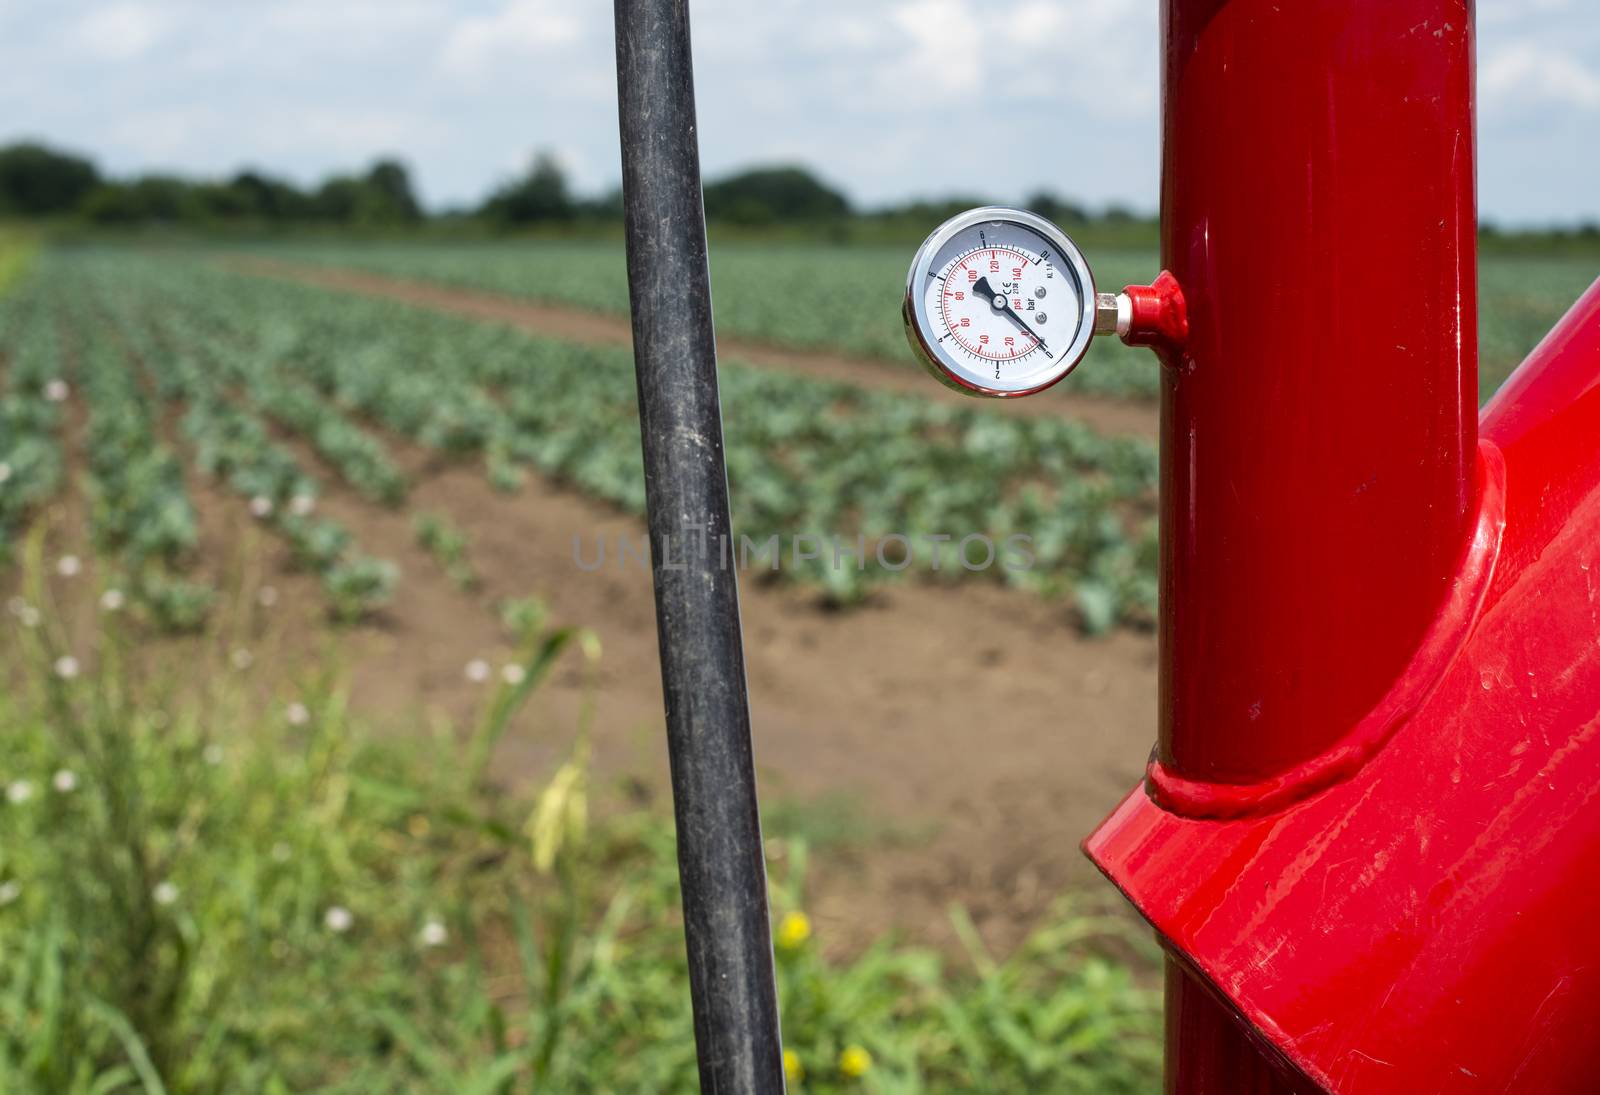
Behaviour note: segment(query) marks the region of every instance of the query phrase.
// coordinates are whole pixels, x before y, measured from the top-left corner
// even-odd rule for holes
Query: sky
[[[600,191],[619,179],[611,0],[0,0],[0,141],[33,136],[89,154],[113,174],[163,169],[218,177],[251,165],[307,183],[392,153],[408,163],[423,200],[433,208],[472,203],[525,166],[536,149],[553,150],[582,191]],[[757,163],[800,162],[866,205],[964,192],[1015,200],[1042,186],[1096,206],[1114,202],[1153,212],[1158,184],[1157,0],[691,0],[704,168],[707,177]],[[1509,226],[1600,218],[1600,5],[1595,0],[1479,0],[1480,204],[1485,217]],[[1042,44],[1064,60],[1060,65],[1016,64],[1015,57],[1038,57]],[[1006,151],[999,157],[962,154],[987,146]]]

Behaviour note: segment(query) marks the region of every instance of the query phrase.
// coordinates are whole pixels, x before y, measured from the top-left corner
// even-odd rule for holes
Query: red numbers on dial
[[[1039,347],[1038,340],[1024,332],[1008,332],[1010,324],[1002,319],[992,333],[983,333],[984,328],[994,323],[993,313],[1008,308],[1017,314],[1031,309],[1033,302],[1022,286],[1023,277],[1029,270],[1030,257],[1008,248],[985,247],[958,258],[947,271],[942,293],[942,308],[946,329],[955,335],[951,348],[958,346],[999,369],[1002,363],[1015,362]],[[986,277],[994,298],[976,293],[974,286]],[[982,313],[972,316],[959,316],[955,314],[963,309]],[[994,307],[976,307],[967,301],[980,301]],[[1051,272],[1048,264],[1041,273],[1048,278]],[[966,306],[959,309],[952,301]]]

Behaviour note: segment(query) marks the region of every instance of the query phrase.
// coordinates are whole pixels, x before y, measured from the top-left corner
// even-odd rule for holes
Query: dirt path
[[[297,264],[256,257],[226,259],[229,269],[305,283],[331,289],[389,298],[413,305],[505,324],[538,335],[592,344],[631,348],[631,330],[627,318],[498,294],[351,270]],[[729,360],[879,390],[910,394],[918,398],[971,406],[975,401],[936,384],[917,371],[897,363],[817,351],[800,351],[719,335],[719,352]],[[1072,417],[1106,433],[1155,438],[1159,424],[1153,404],[1083,394],[1052,391],[1027,400],[984,400],[984,405],[997,413],[1021,417],[1044,415]]]

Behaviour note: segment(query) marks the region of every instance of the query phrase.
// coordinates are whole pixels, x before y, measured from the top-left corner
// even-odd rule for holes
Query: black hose
[[[627,254],[654,584],[688,956],[702,1091],[764,1095],[784,1091],[780,1031],[735,570],[722,561],[733,557],[719,400],[686,0],[616,0],[615,11]]]

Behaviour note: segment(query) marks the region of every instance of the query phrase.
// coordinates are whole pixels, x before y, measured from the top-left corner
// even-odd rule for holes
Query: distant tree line
[[[545,226],[613,227],[623,219],[620,187],[589,198],[575,193],[560,163],[548,153],[534,156],[526,170],[501,184],[476,205],[431,215],[418,202],[407,167],[396,158],[380,158],[363,172],[335,175],[310,188],[249,168],[222,180],[194,179],[163,172],[118,179],[104,174],[91,159],[29,140],[0,147],[0,219],[57,219],[103,226],[173,225],[206,229],[237,225],[248,229],[321,226],[401,230],[426,223],[458,223],[498,232]],[[703,190],[707,220],[737,229],[788,231],[840,239],[910,239],[964,209],[995,202],[991,196],[963,195],[862,209],[802,166],[772,166],[744,170],[709,182]],[[1095,210],[1047,190],[1030,194],[1022,205],[1059,224],[1122,244],[1154,245],[1154,218],[1116,204]],[[1568,227],[1509,231],[1486,221],[1480,228],[1485,250],[1561,249],[1589,251],[1600,242],[1600,225],[1591,220]]]
[[[32,142],[0,146],[0,216],[27,218],[72,217],[100,225],[177,224],[204,226],[230,222],[360,225],[402,225],[416,223],[424,217],[405,166],[391,158],[377,161],[365,173],[333,176],[310,190],[257,171],[244,170],[223,181],[197,180],[158,172],[127,179],[107,178],[89,159]]]
[[[0,218],[61,218],[108,226],[165,224],[205,227],[226,225],[404,227],[432,219],[469,220],[504,229],[543,225],[578,225],[620,221],[623,212],[620,188],[595,197],[576,196],[560,163],[547,153],[535,156],[526,171],[495,188],[481,204],[430,218],[417,200],[407,168],[395,158],[380,159],[364,172],[336,175],[309,189],[258,170],[244,170],[222,180],[199,180],[161,172],[120,179],[107,176],[88,158],[32,141],[0,147]],[[705,210],[710,221],[741,227],[823,226],[867,222],[930,224],[985,200],[975,197],[909,204],[866,211],[855,209],[846,196],[800,166],[776,166],[740,171],[705,185]],[[1030,197],[1028,206],[1062,224],[1136,222],[1133,213],[1114,208],[1095,216],[1088,209],[1046,192]]]

